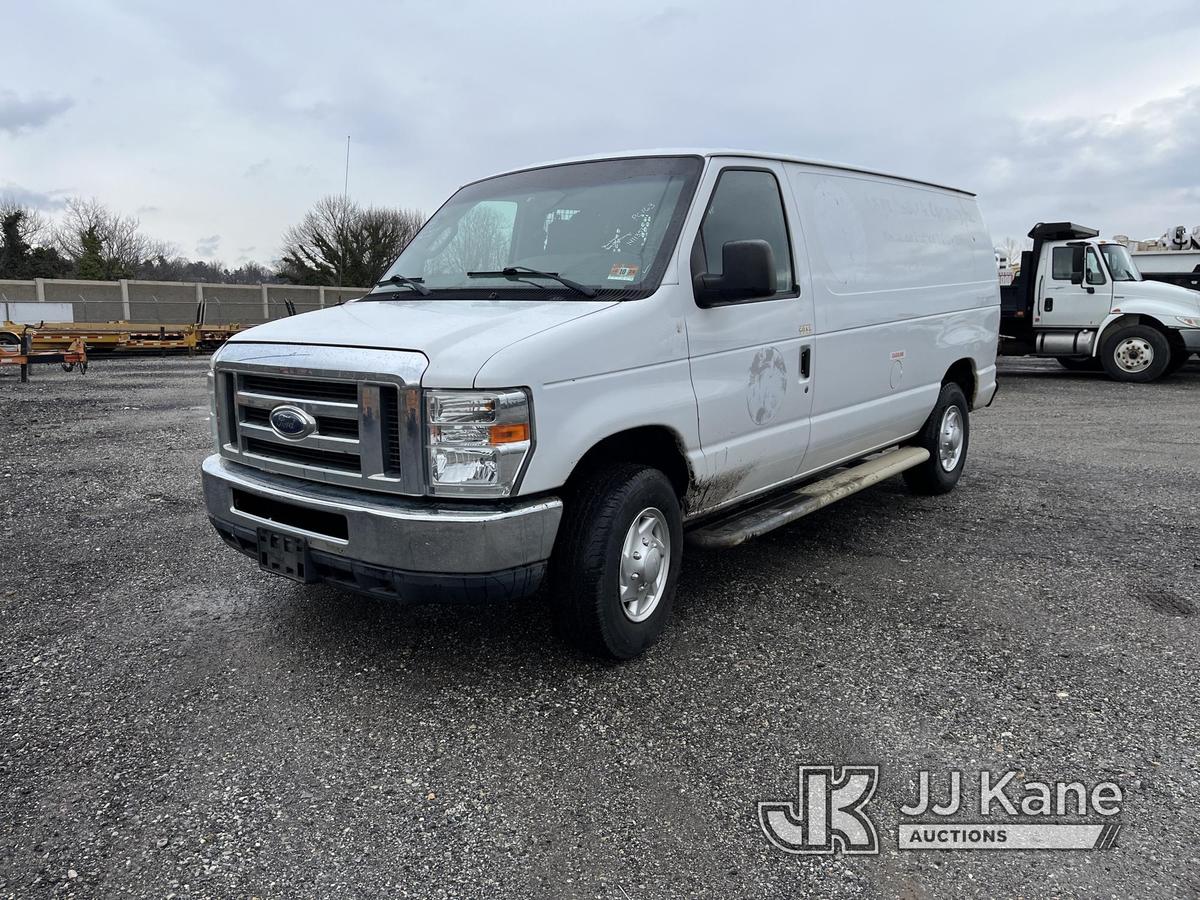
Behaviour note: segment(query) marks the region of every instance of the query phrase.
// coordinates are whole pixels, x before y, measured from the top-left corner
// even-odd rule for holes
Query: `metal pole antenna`
[[[348,181],[350,149],[350,135],[347,134],[344,176],[343,201],[342,214],[345,215],[347,206],[348,196]],[[342,267],[342,257],[345,251],[345,247],[339,247],[337,280],[338,282],[337,287],[340,289],[343,280]],[[339,299],[341,295],[339,289]]]

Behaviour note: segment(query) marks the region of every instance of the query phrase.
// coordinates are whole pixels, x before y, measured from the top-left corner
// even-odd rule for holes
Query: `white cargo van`
[[[271,571],[305,582],[330,582],[377,595],[412,599],[507,598],[534,592],[543,581],[567,635],[589,649],[624,659],[638,654],[658,636],[670,614],[685,541],[707,548],[731,546],[901,471],[917,492],[941,493],[954,487],[966,462],[970,410],[989,402],[995,390],[999,295],[992,247],[972,195],[935,184],[757,152],[646,152],[570,161],[502,174],[464,186],[431,218],[373,291],[359,301],[255,327],[230,341],[215,355],[211,377],[215,452],[202,466],[209,517],[225,541]]]

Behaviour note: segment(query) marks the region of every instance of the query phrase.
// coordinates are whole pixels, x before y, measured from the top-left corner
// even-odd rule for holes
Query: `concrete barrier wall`
[[[122,317],[131,322],[155,324],[183,324],[195,322],[199,308],[199,298],[195,285],[175,282],[127,281],[125,285],[128,302],[128,314]]]
[[[37,295],[36,282],[32,280],[27,281],[11,280],[0,280],[0,302],[32,302],[38,299]]]
[[[125,317],[122,289],[120,282],[107,282],[76,280],[45,280],[43,284],[43,296],[37,299],[52,302],[71,303],[74,311],[73,321],[97,323],[119,321]]]
[[[53,303],[56,314],[61,314],[64,304],[70,304],[73,322],[127,322],[172,325],[195,323],[252,325],[288,316],[288,302],[300,313],[338,304],[365,294],[365,289],[274,284],[239,285],[128,280],[115,282],[37,279],[24,281],[0,279],[0,302]]]
[[[269,307],[264,313],[262,285],[231,285],[217,284],[204,286],[204,323],[209,324],[255,324],[286,315],[286,310],[281,307],[274,309]]]
[[[18,324],[26,324],[35,325],[41,322],[51,321],[56,322],[69,322],[73,320],[73,310],[71,304],[64,304],[44,302],[8,302],[0,300],[0,321],[6,321]]]

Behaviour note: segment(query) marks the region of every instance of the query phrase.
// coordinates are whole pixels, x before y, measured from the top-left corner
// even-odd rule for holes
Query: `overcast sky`
[[[149,235],[174,242],[180,253],[232,263],[274,260],[282,231],[324,193],[341,193],[346,135],[352,136],[349,193],[362,203],[415,206],[430,212],[459,184],[512,166],[615,149],[694,146],[746,147],[857,164],[976,190],[995,241],[1022,235],[1038,220],[1072,219],[1112,233],[1155,238],[1173,224],[1200,225],[1200,19],[1195,0],[1128,2],[788,2],[495,2],[211,2],[198,3],[0,0],[0,192],[51,211],[75,193],[138,216]]]

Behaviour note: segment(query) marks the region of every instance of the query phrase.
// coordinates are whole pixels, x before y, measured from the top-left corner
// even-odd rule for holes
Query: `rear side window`
[[[1055,280],[1064,280],[1069,281],[1071,277],[1073,251],[1071,247],[1055,247],[1052,252],[1052,278]]]
[[[705,272],[716,275],[723,273],[722,248],[726,242],[745,240],[765,240],[771,245],[776,266],[776,295],[793,293],[795,283],[790,245],[779,185],[773,173],[761,170],[726,169],[720,175],[699,233],[700,247]]]

